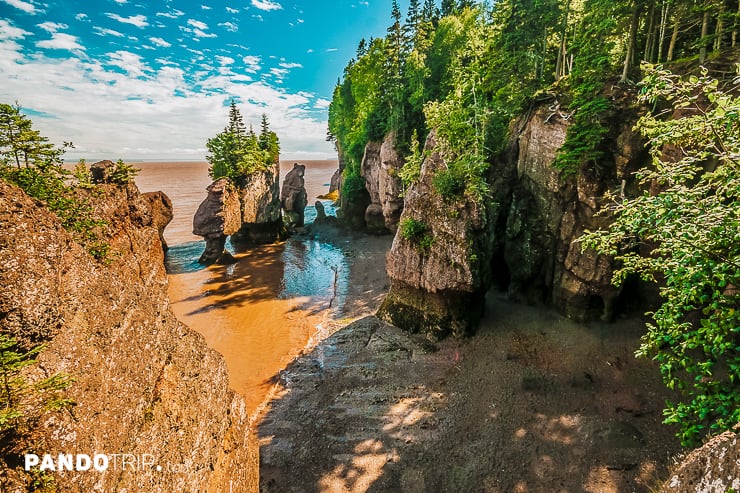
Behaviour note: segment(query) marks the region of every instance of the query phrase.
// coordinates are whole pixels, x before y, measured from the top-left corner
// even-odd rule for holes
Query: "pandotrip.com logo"
[[[65,454],[61,453],[57,455],[47,454],[40,455],[34,454],[24,454],[24,467],[25,471],[37,470],[42,471],[76,471],[81,472],[88,471],[93,472],[122,471],[145,472],[151,471],[171,473],[188,473],[191,465],[188,461],[179,464],[163,463],[158,463],[152,454]]]

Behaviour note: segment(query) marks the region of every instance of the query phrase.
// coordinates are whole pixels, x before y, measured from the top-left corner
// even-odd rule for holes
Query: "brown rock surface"
[[[162,248],[148,206],[134,185],[103,185],[104,199],[94,198],[99,216],[109,221],[107,240],[114,253],[109,266],[97,262],[62,229],[58,218],[16,188],[0,180],[0,278],[4,288],[0,294],[0,330],[23,339],[31,338],[46,345],[38,367],[46,372],[66,372],[76,379],[66,395],[77,403],[72,413],[49,414],[29,436],[14,442],[14,454],[31,449],[38,453],[130,454],[139,457],[150,453],[161,472],[152,467],[126,468],[110,466],[107,471],[52,473],[58,491],[256,491],[250,473],[256,459],[247,448],[247,418],[242,399],[229,390],[227,370],[222,357],[207,347],[202,337],[177,321],[169,308]],[[0,491],[25,491],[22,475],[0,464]]]
[[[406,221],[412,221],[421,229],[411,238],[403,233],[403,226],[398,230],[387,258],[386,268],[392,283],[391,288],[379,312],[379,317],[405,330],[430,333],[438,337],[452,333],[457,336],[472,333],[482,313],[483,296],[488,287],[492,247],[490,245],[492,232],[486,208],[465,196],[456,197],[452,200],[445,199],[437,192],[432,183],[434,174],[447,166],[438,152],[431,152],[435,145],[435,135],[433,131],[427,139],[426,148],[431,153],[423,160],[420,179],[410,186],[405,196],[405,206],[401,219],[401,226]]]
[[[163,249],[166,251],[168,246],[164,238],[164,231],[166,227],[173,219],[173,208],[171,200],[162,191],[141,193],[142,198],[147,201],[152,218],[153,224],[157,229]]]
[[[404,164],[395,151],[395,134],[389,133],[382,143],[370,142],[366,145],[361,165],[361,175],[365,180],[365,186],[369,194],[371,202],[365,212],[366,229],[372,233],[382,233],[395,232],[403,209],[402,184],[398,172]]]
[[[258,171],[245,177],[244,183],[240,184],[239,191],[241,206],[241,229],[231,238],[236,244],[258,244],[271,243],[277,240],[281,232],[282,222],[279,183],[279,165],[275,164],[271,170]]]
[[[203,236],[206,242],[206,248],[198,262],[206,264],[227,261],[230,256],[224,249],[226,237],[239,231],[241,224],[241,208],[238,193],[230,179],[224,177],[217,180],[207,187],[208,195],[199,207],[193,219],[193,234]]]

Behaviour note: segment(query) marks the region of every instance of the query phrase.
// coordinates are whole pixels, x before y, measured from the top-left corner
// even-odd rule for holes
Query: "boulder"
[[[148,204],[152,221],[158,232],[162,247],[165,251],[169,248],[164,237],[164,231],[166,227],[173,219],[173,206],[171,201],[167,195],[160,191],[143,193],[140,195]]]
[[[287,226],[292,227],[302,227],[304,224],[304,214],[307,203],[307,195],[304,178],[305,170],[305,166],[294,162],[294,167],[286,176],[284,180],[280,196],[281,203],[284,213],[284,219]]]
[[[738,440],[738,433],[729,431],[713,438],[701,447],[693,451],[680,461],[668,480],[664,482],[660,493],[719,492],[740,491],[740,444]]]
[[[327,219],[324,206],[322,202],[317,200],[315,203],[316,215],[315,222],[319,222],[324,221]]]
[[[453,198],[443,198],[432,184],[434,175],[447,167],[441,155],[435,151],[436,135],[431,131],[425,146],[428,154],[423,162],[419,180],[410,186],[406,193],[403,213],[387,259],[386,269],[391,282],[391,287],[378,313],[379,317],[405,330],[412,332],[423,332],[438,338],[448,335],[460,336],[473,333],[482,314],[484,295],[489,285],[493,230],[489,217],[489,204],[476,202],[463,194]]]
[[[90,166],[90,172],[91,178],[93,183],[98,184],[110,183],[112,181],[111,178],[112,173],[115,168],[115,164],[109,160],[104,160],[95,163]]]
[[[243,183],[238,188],[241,206],[241,226],[239,230],[232,238],[232,242],[239,248],[251,244],[258,244],[271,243],[277,240],[282,232],[282,222],[279,183],[279,165],[275,164],[272,169],[256,172],[244,177]]]
[[[231,256],[224,249],[226,237],[239,231],[241,224],[241,211],[239,197],[236,189],[230,179],[224,177],[217,180],[207,187],[208,194],[206,198],[200,205],[193,219],[193,234],[204,237],[206,244],[206,248],[199,261],[207,265],[217,262],[221,263],[231,260]]]

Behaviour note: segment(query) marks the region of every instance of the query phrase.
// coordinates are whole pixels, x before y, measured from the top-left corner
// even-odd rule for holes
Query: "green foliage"
[[[645,188],[655,190],[630,199],[616,200],[613,209],[616,219],[610,230],[585,234],[583,245],[614,256],[623,266],[614,274],[617,282],[636,272],[647,280],[662,279],[662,305],[655,313],[637,355],[650,357],[658,363],[666,386],[681,393],[681,400],[666,403],[665,423],[679,426],[678,435],[684,444],[696,444],[703,435],[730,429],[740,421],[740,161],[740,99],[719,89],[717,81],[704,75],[681,78],[657,67],[650,71],[642,83],[641,102],[670,106],[664,111],[643,116],[637,126],[650,143],[653,166],[640,171],[639,178]],[[679,150],[677,157],[663,156],[663,150],[668,147]],[[666,118],[680,109],[680,118]]]
[[[433,177],[432,182],[435,189],[445,200],[451,200],[462,197],[466,187],[466,181],[465,170],[458,165],[437,172]]]
[[[64,228],[98,260],[104,260],[109,252],[109,246],[101,237],[107,223],[96,218],[92,207],[86,199],[80,196],[75,187],[93,188],[88,171],[84,162],[78,163],[73,174],[62,167],[62,156],[66,147],[71,147],[69,143],[58,149],[37,131],[33,130],[31,120],[20,112],[19,107],[0,103],[0,177],[20,187],[29,195],[45,203],[48,208],[59,217]]]
[[[209,174],[214,180],[223,177],[228,177],[238,183],[246,176],[261,171],[269,170],[279,162],[279,140],[275,132],[270,131],[267,116],[263,114],[261,124],[261,132],[258,137],[251,128],[247,130],[242,118],[241,113],[232,99],[229,112],[229,123],[222,132],[207,141],[206,146],[210,154],[205,157],[210,164]]]
[[[427,253],[434,243],[434,238],[429,230],[428,226],[425,222],[411,218],[404,218],[399,225],[400,229],[400,233],[403,238],[415,244],[422,253]]]
[[[37,419],[48,411],[58,411],[68,408],[75,404],[70,399],[63,397],[62,392],[70,386],[74,380],[66,374],[60,373],[32,382],[28,381],[23,371],[37,362],[37,357],[44,347],[39,345],[27,350],[20,348],[18,342],[13,338],[5,334],[0,334],[0,434],[9,430],[15,429],[32,420]]]
[[[423,162],[424,156],[420,149],[420,145],[416,131],[414,129],[411,140],[410,151],[402,168],[399,172],[399,176],[402,181],[404,190],[407,190],[411,184],[419,179],[421,172],[421,166]]]
[[[128,183],[133,180],[138,174],[140,170],[124,162],[123,160],[119,159],[116,163],[110,175],[110,181],[116,184],[123,185]]]

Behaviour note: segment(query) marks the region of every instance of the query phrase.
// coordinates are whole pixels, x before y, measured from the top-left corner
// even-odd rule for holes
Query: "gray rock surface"
[[[305,172],[305,166],[298,163],[294,163],[294,167],[285,177],[280,195],[280,199],[284,213],[284,221],[288,227],[302,227],[304,224],[304,213],[307,202],[307,195],[304,176]]]
[[[238,189],[241,205],[241,226],[239,231],[232,237],[232,241],[238,245],[271,243],[277,240],[282,230],[282,224],[279,179],[279,165],[275,164],[270,170],[258,171],[244,178],[244,182]]]

